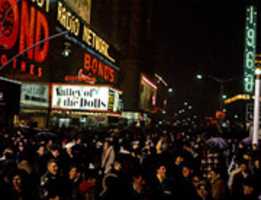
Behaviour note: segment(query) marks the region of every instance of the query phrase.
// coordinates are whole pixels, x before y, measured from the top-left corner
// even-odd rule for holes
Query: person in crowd
[[[178,192],[179,192],[179,197],[185,200],[194,199],[195,199],[197,195],[196,193],[196,189],[193,184],[192,180],[193,174],[193,170],[191,165],[189,164],[191,163],[184,163],[182,164],[181,173],[181,177],[180,184]]]
[[[42,176],[45,172],[46,171],[47,159],[48,159],[46,153],[46,148],[44,144],[42,144],[37,147],[33,161],[33,166],[37,175],[40,176]]]
[[[53,198],[57,196],[60,198],[61,197],[62,197],[64,183],[62,178],[60,177],[59,172],[58,164],[57,164],[56,160],[52,159],[48,161],[47,165],[47,169],[46,173],[42,176],[41,175],[40,184],[40,198],[44,200],[52,197]]]
[[[217,168],[212,168],[208,173],[208,178],[210,185],[211,190],[210,191],[211,195],[213,200],[224,200],[228,199],[228,192],[225,180],[222,177],[222,173],[221,169]]]
[[[18,170],[16,173],[15,172],[11,178],[11,186],[10,197],[9,195],[8,199],[13,200],[24,200],[33,199],[33,197],[31,191],[29,191],[33,188],[30,188],[26,187],[25,180],[24,176]]]
[[[174,197],[173,189],[174,185],[172,181],[172,180],[167,173],[167,169],[166,164],[162,163],[159,163],[156,167],[156,172],[154,176],[154,179],[152,183],[152,189],[154,192],[153,196],[155,199],[162,200],[170,199]]]
[[[79,187],[79,191],[81,194],[81,199],[88,200],[93,200],[97,199],[97,170],[90,165],[88,169],[87,170],[86,174],[85,179],[83,179],[80,183]]]
[[[115,160],[115,153],[114,148],[112,144],[112,140],[111,142],[108,138],[107,141],[106,139],[103,145],[103,150],[101,160],[101,168],[103,169],[103,173],[105,174],[109,173],[112,168],[112,166]]]
[[[255,182],[254,177],[249,177],[245,179],[244,180],[242,183],[243,192],[242,192],[243,194],[241,198],[243,200],[257,200],[258,198],[257,186],[258,187],[260,187],[260,184],[259,186],[255,185]]]
[[[257,154],[253,159],[253,176],[255,177],[254,182],[255,180],[255,185],[257,186],[261,186],[261,162],[260,164],[261,160],[261,154]],[[257,187],[256,190],[257,188],[257,192],[260,196],[261,194],[261,187]],[[261,153],[260,151],[259,153]]]
[[[209,189],[206,182],[205,181],[201,181],[195,186],[196,190],[196,194],[195,198],[196,196],[195,200],[213,200],[209,191]]]
[[[231,194],[234,199],[241,199],[239,198],[243,196],[243,189],[242,184],[245,180],[251,176],[251,172],[249,168],[249,163],[247,160],[243,159],[242,159],[239,164],[239,166],[238,168],[234,170],[230,176],[230,180],[229,187],[230,185]]]
[[[153,194],[150,192],[143,174],[141,171],[137,171],[137,172],[133,174],[132,179],[131,185],[130,185],[129,189],[130,197],[127,199],[132,200],[148,200],[154,198],[150,195]]]
[[[66,186],[66,192],[65,190],[66,195],[65,196],[66,200],[77,200],[81,198],[80,196],[79,187],[81,179],[81,174],[80,169],[75,165],[71,165],[69,169],[68,174],[65,181],[66,183],[65,188]]]
[[[22,174],[23,172],[23,177],[24,181],[22,182],[27,186],[25,187],[30,188],[30,192],[32,197],[36,198],[38,194],[36,193],[38,193],[36,185],[38,184],[39,180],[39,179],[33,168],[31,164],[28,160],[21,160],[17,165],[17,169],[21,171]]]
[[[228,155],[218,149],[214,149],[205,144],[209,134],[186,132],[178,132],[170,128],[153,127],[141,129],[137,128],[108,128],[99,133],[95,130],[81,131],[77,128],[56,130],[62,132],[55,140],[47,138],[43,141],[23,131],[5,129],[0,135],[0,197],[6,195],[5,199],[62,200],[72,199],[87,200],[103,200],[116,199],[132,200],[136,199],[153,200],[169,199],[194,200],[204,200],[227,199],[252,200],[260,198],[260,173],[260,153],[257,145],[253,150],[239,139],[223,139],[228,141],[233,148]],[[226,185],[229,185],[229,195],[227,195]],[[225,176],[225,172],[229,172],[229,179]]]
[[[111,198],[121,199],[125,197],[125,195],[128,191],[128,178],[123,170],[122,165],[122,164],[119,160],[115,160],[111,172],[106,174],[103,179],[103,191],[101,196],[106,199],[110,197]]]

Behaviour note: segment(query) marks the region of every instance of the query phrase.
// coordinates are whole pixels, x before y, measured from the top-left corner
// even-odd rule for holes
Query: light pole
[[[163,93],[162,94],[163,99],[162,112],[162,114],[166,115],[165,114],[167,113],[169,102],[168,103],[169,98],[174,92],[173,88],[169,86],[169,85],[165,79],[160,75],[156,73],[154,75],[156,79],[157,84],[163,87],[159,87],[157,88],[162,88],[162,90],[160,89]]]
[[[219,84],[219,108],[222,112],[224,103],[224,97],[226,98],[224,94],[224,84],[235,80],[238,78],[236,78],[222,79],[214,76],[208,75],[203,76],[202,74],[197,74],[196,77],[198,80],[202,80],[205,77],[214,81]]]
[[[258,141],[259,127],[259,123],[260,105],[260,88],[261,72],[261,68],[256,68],[255,73],[256,77],[255,84],[255,91],[254,108],[254,114],[253,127],[253,131],[252,144],[256,146],[258,145]]]
[[[62,31],[64,32],[59,32],[50,36],[39,41],[38,41],[31,46],[25,49],[21,52],[17,54],[11,58],[5,63],[1,66],[0,67],[0,71],[6,66],[12,62],[17,58],[24,54],[30,50],[38,46],[47,41],[49,41],[62,36],[67,34],[69,32],[67,31]]]

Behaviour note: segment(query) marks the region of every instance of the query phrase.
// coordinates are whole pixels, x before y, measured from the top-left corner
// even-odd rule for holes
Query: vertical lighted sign
[[[255,70],[255,66],[256,48],[256,30],[257,14],[257,10],[255,6],[252,5],[247,7],[246,13],[245,42],[244,63],[244,92],[247,93],[253,93],[255,76],[254,74]]]

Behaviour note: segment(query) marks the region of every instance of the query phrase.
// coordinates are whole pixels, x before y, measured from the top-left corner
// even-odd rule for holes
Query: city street
[[[0,198],[4,200],[261,200],[261,114],[260,110],[261,88],[261,0],[221,0],[217,1],[199,0],[6,0],[0,0]]]

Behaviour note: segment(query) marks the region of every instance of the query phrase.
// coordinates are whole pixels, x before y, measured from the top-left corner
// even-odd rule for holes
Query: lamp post
[[[0,67],[0,71],[6,66],[11,63],[17,58],[21,56],[30,50],[38,46],[47,41],[49,41],[62,36],[68,34],[68,31],[62,31],[64,32],[59,32],[50,36],[39,41],[38,41],[31,46],[25,49],[21,52],[15,55],[11,58],[5,63],[1,66]]]
[[[163,97],[163,101],[162,110],[163,108],[162,114],[164,114],[164,116],[167,112],[167,110],[169,102],[168,103],[169,98],[174,92],[173,88],[169,86],[169,85],[165,79],[160,75],[156,73],[154,75],[156,79],[158,85],[163,87],[158,87],[161,88],[162,88],[163,93],[161,94],[165,95],[161,97]]]
[[[259,126],[259,122],[260,104],[260,87],[261,73],[261,69],[259,66],[257,69],[256,67],[255,73],[256,77],[255,82],[255,91],[254,108],[254,112],[253,129],[252,144],[256,146],[258,145],[258,140]]]
[[[219,108],[222,112],[224,103],[224,98],[226,98],[224,94],[224,84],[232,81],[236,80],[236,78],[222,79],[214,76],[208,75],[204,76],[207,78],[212,80],[219,84]],[[196,77],[198,80],[202,80],[204,77],[202,74],[197,74]]]

